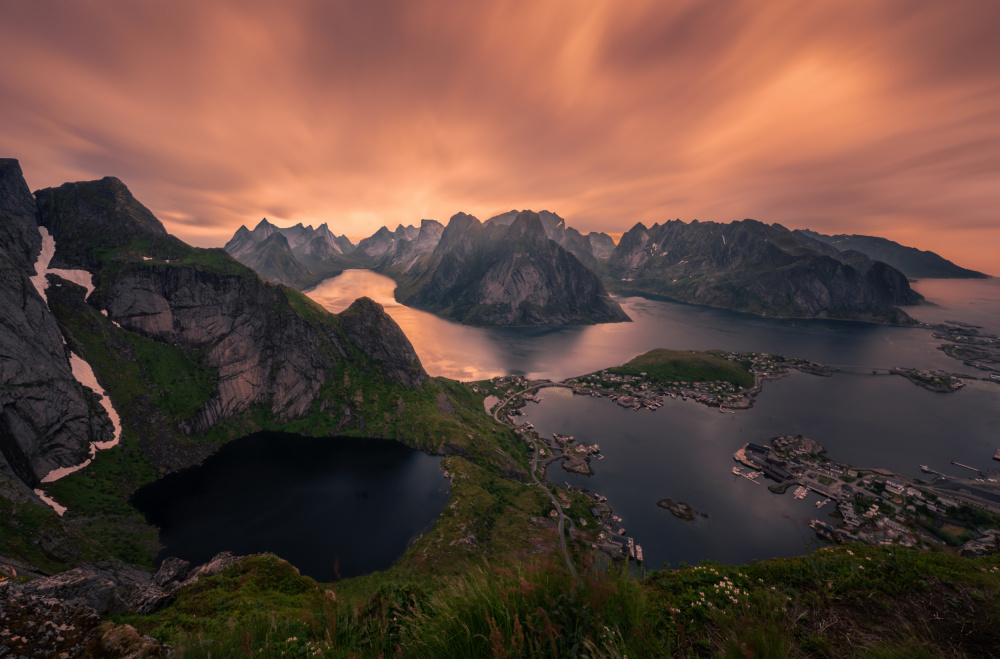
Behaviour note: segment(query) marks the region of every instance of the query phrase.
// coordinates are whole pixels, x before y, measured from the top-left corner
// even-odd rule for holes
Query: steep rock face
[[[648,229],[639,223],[623,236],[609,261],[609,270],[619,288],[663,295],[686,301],[758,313],[805,317],[823,316],[904,322],[909,318],[894,306],[918,303],[922,298],[910,288],[903,274],[884,264],[870,261],[861,254],[829,256],[779,225],[767,225],[751,220],[728,224],[668,222]]]
[[[34,263],[41,249],[41,241],[36,217],[37,213],[35,201],[25,181],[18,161],[14,159],[0,158],[0,244],[6,251],[8,256],[22,271],[31,275],[35,274]]]
[[[465,323],[483,325],[537,325],[623,321],[628,319],[617,303],[609,297],[597,277],[575,257],[549,238],[539,215],[530,211],[522,211],[513,221],[480,223],[476,218],[462,213],[453,216],[431,256],[425,260],[413,277],[401,283],[396,295],[405,304],[437,312]]]
[[[318,329],[290,310],[283,291],[251,277],[226,276],[194,269],[147,264],[123,269],[95,294],[95,302],[106,307],[110,318],[125,328],[155,340],[205,352],[201,364],[218,370],[218,386],[208,403],[184,429],[196,433],[256,406],[267,406],[279,420],[290,420],[307,414],[319,396],[323,383],[342,375],[343,364],[351,359],[348,342],[331,326]],[[368,329],[373,335],[393,326],[397,331],[358,344],[363,354],[376,361],[383,360],[390,344],[398,354],[412,353],[412,347],[397,326],[380,310],[362,319],[373,324]],[[423,373],[417,360],[413,366],[419,375],[410,375],[407,369],[395,369],[385,374],[406,386],[422,381]],[[351,322],[354,337],[364,337],[363,323]]]
[[[356,345],[394,381],[405,386],[417,386],[424,382],[427,378],[416,353],[401,329],[385,312],[383,307],[369,298],[363,297],[358,299],[347,309],[338,315],[341,324],[350,340]]]
[[[96,396],[77,382],[72,373],[62,335],[49,309],[19,266],[0,248],[0,387],[0,471],[15,475],[21,482],[32,487],[52,469],[80,464],[88,455],[91,442],[113,440],[113,429]]]
[[[87,301],[122,328],[161,343],[174,345],[200,355],[200,364],[218,373],[217,387],[206,404],[181,425],[184,432],[199,432],[255,407],[266,407],[279,420],[293,420],[311,412],[325,382],[342,381],[347,365],[366,369],[390,363],[395,369],[382,375],[401,384],[412,385],[426,377],[404,335],[379,307],[348,321],[353,337],[363,337],[365,330],[380,334],[376,343],[368,340],[355,344],[337,318],[311,307],[308,300],[288,289],[265,283],[219,250],[197,250],[177,241],[170,248],[182,252],[173,259],[164,259],[155,253],[142,259],[127,251],[106,255],[111,246],[98,244],[93,252],[105,255],[92,271],[98,288]],[[56,219],[48,214],[53,205],[40,208],[42,222],[58,231],[56,252],[78,253],[72,242],[81,231],[72,214],[63,211]],[[90,209],[76,218],[77,223],[113,226],[120,210],[111,206],[104,217]],[[78,208],[86,204],[73,198],[73,190],[95,195],[93,186],[77,184],[60,201],[62,207]],[[149,235],[134,234],[142,242],[158,233],[157,224],[145,223]],[[271,232],[266,241],[286,241],[281,232]],[[399,356],[414,358],[400,365],[392,360]],[[99,183],[117,189],[117,184],[106,179]],[[126,226],[143,226],[125,217]]]
[[[831,236],[800,229],[796,234],[831,246],[840,251],[856,251],[873,260],[883,262],[913,278],[986,278],[990,276],[983,273],[963,268],[933,252],[920,250],[880,237],[861,235],[846,235],[842,234]]]
[[[34,260],[39,255],[41,242],[33,199],[15,160],[2,160],[0,164],[0,231],[4,242],[0,243],[0,472],[16,477],[23,484],[33,486],[53,469],[79,464],[88,456],[91,443],[113,440],[113,428],[96,395],[78,383],[71,370],[68,352],[56,320],[28,276],[35,273]]]

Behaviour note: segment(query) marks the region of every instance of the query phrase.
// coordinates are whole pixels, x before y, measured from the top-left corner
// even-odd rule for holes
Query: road
[[[560,545],[568,570],[576,581],[581,580],[571,560],[565,538],[565,529],[567,518],[559,501],[547,486],[537,477],[537,466],[540,448],[540,442],[533,442],[534,448],[534,453],[531,464],[531,476],[535,483],[544,490],[550,499],[558,515],[558,534]],[[497,405],[493,414],[495,421],[502,423],[499,418],[499,412],[513,399],[527,392],[544,387],[562,387],[573,388],[569,385],[561,383],[553,383],[545,382],[519,391],[509,396]],[[570,524],[572,528],[572,520],[568,520]]]

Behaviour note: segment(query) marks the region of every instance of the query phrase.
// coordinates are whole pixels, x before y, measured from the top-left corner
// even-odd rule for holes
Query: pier
[[[981,471],[982,470],[963,464],[956,461],[952,461],[952,463],[951,464],[968,469],[975,472],[980,473]],[[1000,451],[997,452],[1000,453]]]

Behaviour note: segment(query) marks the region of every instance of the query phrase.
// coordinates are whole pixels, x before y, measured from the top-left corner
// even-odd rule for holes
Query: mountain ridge
[[[780,225],[769,225],[753,220],[722,224],[711,222],[683,222],[675,220],[647,228],[640,222],[623,235],[607,263],[614,290],[660,295],[683,301],[766,315],[813,318],[824,317],[899,323],[913,322],[898,306],[919,303],[923,298],[910,288],[904,275],[886,264],[868,259],[860,253],[832,255],[831,248],[818,249]]]
[[[906,246],[882,237],[853,234],[826,235],[806,229],[795,232],[844,251],[851,250],[861,253],[874,260],[885,262],[912,278],[971,278],[976,279],[989,278],[990,275],[961,267],[933,252]]]

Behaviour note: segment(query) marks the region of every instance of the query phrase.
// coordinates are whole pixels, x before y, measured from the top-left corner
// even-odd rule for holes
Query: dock
[[[968,469],[975,472],[980,473],[981,470],[958,462],[953,460],[951,464]],[[1000,453],[1000,451],[997,452]]]

